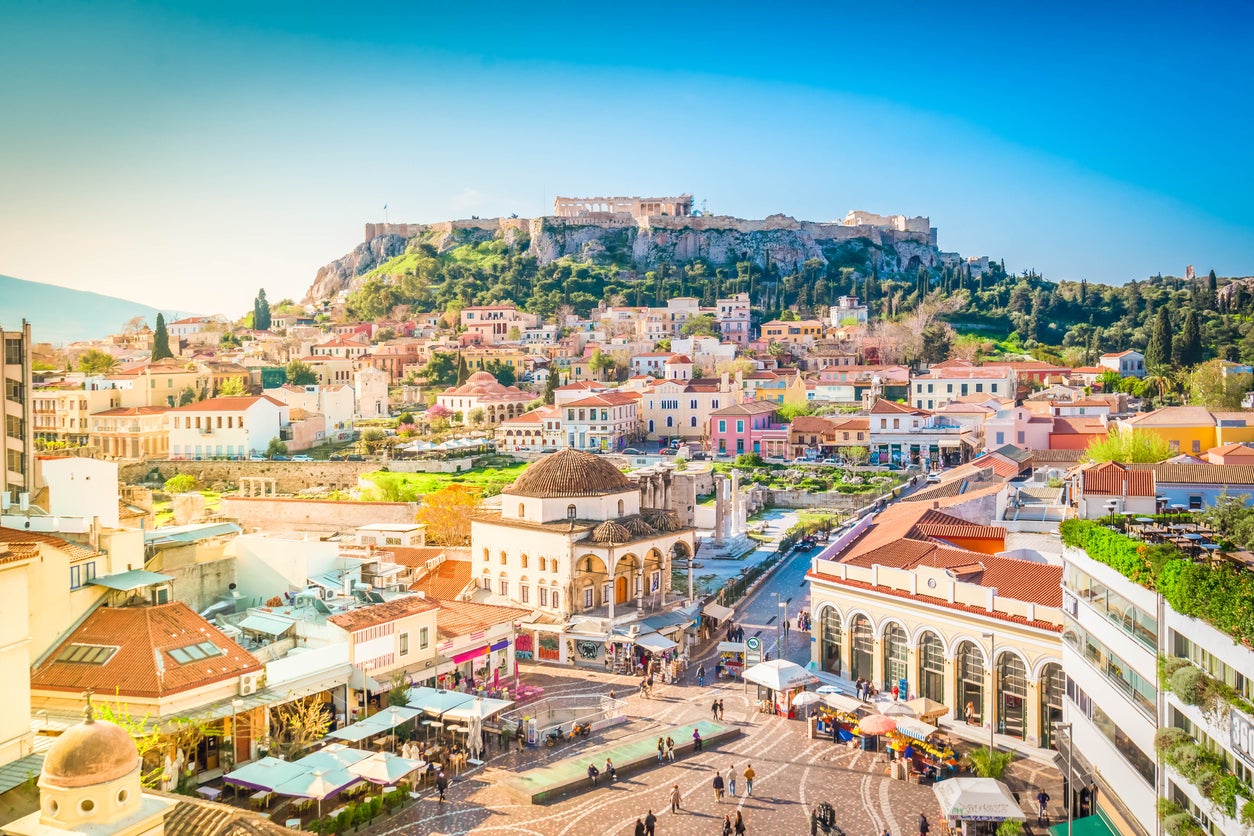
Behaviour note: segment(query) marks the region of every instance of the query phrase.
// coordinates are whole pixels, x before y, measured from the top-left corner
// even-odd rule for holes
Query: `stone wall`
[[[814,493],[802,490],[784,490],[766,489],[770,496],[770,505],[783,508],[805,509],[810,508],[839,510],[848,513],[874,504],[879,497],[873,493],[853,494],[844,494],[836,492]]]
[[[202,487],[221,485],[235,486],[240,477],[269,477],[277,480],[277,488],[280,493],[296,493],[309,487],[324,486],[346,489],[356,487],[359,475],[380,469],[380,462],[320,462],[180,461],[160,460],[120,465],[119,480],[124,484],[147,482],[150,473],[155,469],[161,482],[179,473],[185,473],[194,476]]]
[[[303,531],[331,533],[376,523],[413,523],[420,503],[398,503],[343,501],[287,498],[249,498],[225,495],[221,499],[220,514],[237,521],[247,533],[262,529],[269,531]]]

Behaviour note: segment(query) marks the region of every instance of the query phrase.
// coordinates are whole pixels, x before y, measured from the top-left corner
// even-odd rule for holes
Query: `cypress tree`
[[[264,289],[260,289],[258,294],[254,302],[254,320],[253,322],[255,330],[270,330],[271,316],[269,306]]]
[[[1188,367],[1194,366],[1202,362],[1204,355],[1197,315],[1194,309],[1190,308],[1186,314],[1181,336],[1177,342],[1175,359],[1178,365]]]
[[[1087,280],[1083,278],[1080,285],[1079,301],[1080,305],[1084,306],[1087,302]]]
[[[547,405],[553,405],[555,401],[555,390],[560,384],[559,380],[560,376],[559,372],[554,368],[550,368],[546,381],[544,393],[544,403]]]
[[[1173,343],[1171,323],[1167,306],[1160,306],[1152,326],[1151,334],[1145,354],[1147,368],[1155,370],[1162,370],[1171,365]]]
[[[154,362],[165,359],[174,357],[169,345],[169,337],[167,328],[163,314],[159,312],[156,318],[156,326],[154,334],[154,347],[150,358]]]
[[[1209,271],[1208,278],[1208,289],[1213,296],[1217,291],[1217,277],[1215,272],[1213,269]]]

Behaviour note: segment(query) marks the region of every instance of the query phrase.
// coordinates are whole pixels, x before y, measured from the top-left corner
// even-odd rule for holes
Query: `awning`
[[[912,718],[898,716],[896,720],[897,725],[896,730],[901,733],[920,741],[925,741],[933,734],[937,732],[937,727]]]
[[[1069,831],[1072,836],[1118,836],[1118,832],[1105,818],[1098,809],[1100,813],[1076,819],[1069,823],[1065,820],[1048,828],[1049,833],[1053,836],[1067,836]]]
[[[96,577],[87,583],[101,586],[119,591],[130,591],[152,585],[173,581],[172,576],[144,570],[131,570],[131,571]]]
[[[492,651],[499,651],[507,649],[509,645],[509,638],[503,639],[490,645],[489,649]]]
[[[866,705],[856,698],[842,694],[822,694],[822,700],[823,704],[843,713],[853,714],[860,710],[865,709]]]
[[[956,439],[943,438],[938,440],[938,446],[943,449],[948,448],[955,449],[961,447],[961,442]]]
[[[259,613],[251,613],[235,626],[242,630],[277,637],[293,628],[295,620],[271,614]]]
[[[718,621],[726,621],[730,619],[734,616],[734,609],[714,603],[708,603],[702,608],[702,613]]]
[[[649,632],[641,635],[637,637],[635,643],[639,646],[651,651],[660,652],[677,647],[677,643],[655,632]]]
[[[942,816],[946,818],[956,818],[971,821],[1001,821],[1009,819],[1022,821],[1027,818],[1020,806],[1004,783],[991,778],[959,777],[947,779],[934,785],[933,791],[940,805]]]
[[[283,784],[306,774],[310,771],[308,767],[273,757],[265,757],[241,767],[225,775],[224,782],[257,790],[270,791]]]
[[[486,644],[475,649],[457,654],[451,657],[454,664],[460,664],[488,654],[490,650]]]
[[[746,650],[744,642],[724,642],[719,643],[717,649],[719,653],[731,653],[744,654]]]

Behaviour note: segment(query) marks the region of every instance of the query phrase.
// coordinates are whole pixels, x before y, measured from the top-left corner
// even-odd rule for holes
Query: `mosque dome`
[[[508,494],[540,498],[587,497],[634,490],[635,486],[612,464],[602,456],[567,448],[546,457],[527,468],[508,490]]]
[[[596,527],[590,536],[591,541],[601,544],[620,544],[629,542],[635,539],[630,531],[624,526],[613,520],[603,522]]]
[[[42,769],[41,784],[63,788],[77,788],[108,783],[124,777],[135,771],[139,765],[139,757],[136,745],[129,733],[114,723],[100,720],[91,720],[69,728],[59,736],[47,752]]]

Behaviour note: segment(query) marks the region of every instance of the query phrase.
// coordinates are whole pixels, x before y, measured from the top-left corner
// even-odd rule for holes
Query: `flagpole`
[[[383,208],[385,213],[385,225],[389,223],[388,210],[388,206],[386,203]]]

